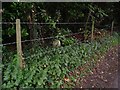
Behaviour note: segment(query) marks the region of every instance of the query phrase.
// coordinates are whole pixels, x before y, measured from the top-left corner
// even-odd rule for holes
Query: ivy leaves
[[[12,59],[12,61],[6,63],[6,66],[2,66],[3,70],[3,87],[7,88],[20,87],[34,87],[45,88],[43,87],[50,88],[58,88],[62,85],[64,84],[64,79],[72,81],[76,81],[76,77],[69,77],[69,73],[79,66],[85,65],[86,63],[90,63],[93,65],[95,61],[96,60],[90,60],[91,56],[94,59],[96,59],[96,53],[102,54],[112,46],[118,44],[118,34],[113,35],[115,36],[108,36],[104,38],[103,38],[101,43],[96,41],[88,43],[82,43],[79,45],[72,45],[64,47],[54,48],[39,49],[37,46],[35,50],[40,54],[40,56],[36,56],[30,59],[28,58],[26,61],[28,62],[25,69],[21,70],[19,67],[19,63],[18,58],[16,55],[10,59]],[[81,75],[83,75],[82,71],[81,70]],[[48,52],[49,50],[49,54]],[[6,59],[8,58],[4,58]],[[9,61],[9,57],[8,59]]]

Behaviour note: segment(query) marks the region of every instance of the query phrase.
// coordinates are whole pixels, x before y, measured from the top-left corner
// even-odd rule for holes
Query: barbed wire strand
[[[55,21],[55,24],[86,24],[86,22],[71,22],[67,23],[69,22],[59,23],[60,22],[56,23]],[[44,23],[34,22],[30,23],[32,22],[20,22],[20,24],[54,24],[52,23]],[[0,24],[16,24],[16,22],[0,22]],[[91,22],[88,22],[88,24],[91,24]]]
[[[56,37],[48,37],[44,38],[40,38],[29,40],[20,41],[23,43],[28,42],[30,42],[33,41],[31,42],[36,41],[49,39],[53,39],[58,38]],[[63,35],[57,37],[60,38],[58,37],[62,37],[65,36],[63,37],[74,35],[82,33],[80,32],[78,33],[74,33]],[[0,44],[0,46],[4,46],[16,44],[18,42],[12,42],[10,43]]]
[[[34,54],[25,58],[23,55],[24,60],[25,60],[35,57],[42,55],[38,53],[39,54]],[[59,47],[58,48],[70,47],[75,45],[79,45],[83,42],[76,42],[78,43],[74,43],[74,44],[62,47],[63,46]],[[50,50],[46,52],[44,52],[44,54],[49,53],[55,50],[53,49],[54,50]]]
[[[39,53],[37,54],[33,54],[27,57],[25,57],[24,53],[23,55],[23,59],[26,60],[36,57],[42,55]],[[62,48],[69,47],[76,45],[79,45],[83,42],[78,42],[71,45],[65,46],[64,47],[62,46],[58,47],[59,48],[64,49]],[[49,53],[55,50],[53,49],[46,52],[43,52],[43,54]],[[9,65],[11,63],[7,63],[3,65],[5,66],[4,67]]]
[[[23,53],[23,59],[25,60],[33,58],[41,55],[40,53],[36,54],[33,54],[25,58],[25,55]],[[62,47],[63,46],[59,47],[58,48],[70,47],[76,45],[80,45],[81,42],[76,42],[78,43],[74,43],[74,44]],[[46,52],[43,52],[44,54],[49,53],[55,50],[53,49]],[[11,63],[6,63],[8,64],[4,64],[4,67],[9,65]]]

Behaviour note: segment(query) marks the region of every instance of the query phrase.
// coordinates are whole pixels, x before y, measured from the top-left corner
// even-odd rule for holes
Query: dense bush
[[[25,87],[29,87],[52,88],[58,88],[62,85],[64,84],[64,79],[65,77],[69,78],[70,76],[67,74],[72,71],[79,66],[81,66],[87,63],[93,62],[94,64],[94,61],[91,61],[92,56],[93,57],[95,58],[96,53],[100,55],[104,53],[111,47],[117,44],[118,44],[118,34],[114,34],[113,36],[107,36],[99,41],[90,42],[88,43],[84,43],[62,47],[56,48],[43,48],[43,49],[39,47],[34,48],[34,54],[32,55],[28,52],[26,51],[25,55],[24,55],[26,63],[26,66],[22,71],[19,67],[19,63],[18,58],[16,55],[7,57],[3,56],[4,57],[3,60],[4,65],[3,68],[3,83],[2,87],[5,88]],[[74,81],[75,80],[75,76],[71,79]],[[10,58],[8,57],[12,57]],[[8,60],[6,60],[7,58]],[[11,61],[10,59],[12,59]],[[9,63],[9,59],[10,61]]]

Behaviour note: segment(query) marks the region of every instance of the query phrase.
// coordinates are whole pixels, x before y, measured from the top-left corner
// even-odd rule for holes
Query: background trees
[[[107,24],[112,24],[110,23],[114,20],[117,25],[119,22],[119,14],[120,12],[119,7],[119,3],[84,3],[80,2],[68,3],[51,3],[53,2],[47,3],[42,3],[44,2],[36,3],[20,3],[14,2],[8,3],[4,2],[3,5],[3,16],[2,21],[5,22],[15,22],[15,21],[18,17],[21,21],[22,22],[30,22],[27,24],[22,25],[22,39],[31,39],[31,40],[36,38],[43,37],[56,36],[60,33],[63,34],[69,30],[71,32],[84,32],[84,34],[89,34],[86,32],[91,31],[91,26],[88,25],[87,22],[91,22],[92,18],[92,17],[89,16],[93,16],[95,19],[95,27],[99,27],[106,26],[107,28]],[[11,38],[9,42],[15,41],[14,36],[15,38],[15,25],[13,24],[6,24],[8,25],[3,24],[3,43],[8,42],[7,39],[10,38]],[[59,23],[67,23],[65,22],[69,23],[74,22],[72,23],[82,22],[86,22],[86,24],[71,24],[73,25],[67,24],[56,24]],[[47,24],[39,25],[41,24],[35,25],[37,24],[29,24],[34,22],[43,23],[49,23],[49,25]],[[81,27],[82,29],[82,30],[80,29]],[[43,43],[45,42],[43,41],[42,41]],[[87,29],[88,31],[85,30]]]
[[[25,44],[27,47],[22,49],[25,62],[25,67],[22,71],[19,67],[19,59],[17,54],[15,50],[7,49],[6,46],[8,44],[3,44],[3,54],[3,58],[2,56],[4,66],[3,67],[3,87],[7,88],[32,87],[52,88],[61,87],[72,87],[74,82],[76,82],[78,75],[81,79],[85,73],[91,71],[90,69],[96,65],[96,61],[111,47],[118,44],[118,34],[116,33],[110,36],[108,32],[110,32],[111,22],[114,21],[115,25],[119,24],[118,16],[120,11],[119,8],[119,3],[76,3],[78,2],[72,3],[42,3],[44,2],[38,3],[10,3],[3,3],[3,25],[3,43],[15,42],[16,37],[15,22],[18,17],[21,21],[22,33],[22,40],[24,41],[29,38],[30,44],[30,49],[25,42],[21,45]],[[57,40],[60,44],[60,39],[63,46],[70,45],[66,47],[53,48],[49,47],[42,47],[37,44],[49,45],[52,40],[56,43],[54,47],[58,46]],[[77,41],[87,41],[96,39],[98,34],[98,41],[96,40],[92,42],[82,43],[78,44]],[[76,73],[72,72],[75,68],[79,67],[80,73]],[[41,41],[38,39],[38,42],[32,43],[33,39],[41,38]],[[103,33],[107,31],[107,35]],[[83,69],[85,64],[86,69]],[[67,34],[69,36],[63,36]],[[75,74],[72,76],[71,78],[71,74]],[[69,84],[66,83],[66,79],[67,81]],[[105,36],[104,38],[101,36]],[[10,47],[9,43],[8,47]]]

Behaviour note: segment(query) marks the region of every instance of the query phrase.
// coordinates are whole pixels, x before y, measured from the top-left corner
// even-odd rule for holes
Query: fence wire
[[[55,39],[61,37],[67,37],[68,36],[80,34],[81,32],[77,33],[75,33],[67,34],[56,37],[52,37],[40,38],[29,40],[20,41],[23,43],[28,42],[30,42],[37,41],[49,39]],[[10,43],[0,44],[0,46],[4,46],[16,44],[18,42],[12,42]]]
[[[63,23],[59,22],[60,23],[55,22],[55,24],[85,24],[87,23],[85,22],[61,22]],[[37,22],[20,22],[20,24],[42,24],[40,25],[49,24],[54,24],[52,23],[45,23],[39,22],[41,23]],[[0,22],[0,24],[16,24],[16,22]],[[91,24],[91,22],[89,22],[86,24]]]
[[[42,54],[36,53],[38,54],[35,53],[27,57],[26,58],[24,53],[23,56],[24,54],[24,60],[30,59],[41,55]],[[64,49],[65,47],[69,47],[79,45],[83,42],[78,42],[76,43],[75,43],[71,45],[63,46],[57,47],[59,50],[59,48]],[[46,54],[47,53],[45,52],[50,53],[55,50],[52,48],[50,49],[53,49],[42,53]],[[43,48],[46,49],[48,48]],[[42,47],[41,48],[42,50]]]
[[[86,22],[64,22],[60,23],[62,22],[58,22],[56,23],[55,21],[55,24],[64,25],[73,25],[77,24],[75,25],[84,24],[85,26]],[[38,25],[36,24],[41,25],[49,25],[54,23],[45,23],[39,22],[41,23],[37,22],[20,22],[20,24],[24,24],[24,25],[28,24],[29,25],[33,24],[33,25],[35,24]],[[53,39],[57,37],[47,37],[43,38],[40,38],[29,40],[20,41],[23,43],[27,42],[31,42],[40,40]],[[8,43],[0,44],[0,46],[4,46],[16,44],[18,42],[12,42]],[[0,22],[0,24],[4,24],[2,25],[7,24],[7,25],[10,24],[16,24],[16,22],[6,22],[2,21],[4,22]],[[78,34],[80,33],[73,33],[66,35],[61,35],[64,36],[68,36]],[[91,22],[87,22],[87,24],[91,24]],[[58,38],[61,37],[60,35]]]
[[[64,37],[73,35],[73,36],[77,34],[78,34],[82,33],[80,32],[76,33],[72,33],[63,35],[56,37],[52,37],[38,38],[30,40],[25,40],[21,41],[21,43],[30,42],[38,41],[42,40],[51,39],[55,39],[60,37]],[[34,50],[32,53],[33,54],[29,53],[30,55],[25,55],[27,54],[23,53],[24,60],[26,60],[42,55],[40,53],[36,53]],[[54,24],[52,23],[43,23],[33,22],[34,23],[27,22],[22,22],[19,24],[25,24],[23,25],[28,24],[30,25],[31,24],[35,25],[33,24],[36,24],[37,26],[37,24],[41,25],[45,25]],[[75,23],[54,23],[57,24],[61,24],[66,25],[67,24],[71,25],[80,24],[87,24],[83,22],[78,22],[80,23],[76,22],[73,22]],[[0,44],[0,46],[4,46],[16,44],[18,42],[10,42],[12,43],[8,43]],[[5,25],[10,24],[16,24],[16,22],[0,22],[0,24],[7,24]],[[48,48],[43,48],[45,49],[48,51],[42,53],[45,53],[43,54],[49,53],[55,50],[53,49],[47,50],[47,49]],[[73,44],[72,45],[72,46],[77,45],[80,45],[81,42],[77,42]],[[71,47],[71,45],[67,45],[69,46],[63,46],[65,47],[61,46],[60,48],[69,47]],[[91,24],[91,22],[86,23],[89,24]],[[42,48],[44,47],[40,47]],[[28,51],[30,51],[29,49]]]
[[[43,38],[38,38],[30,40],[25,40],[21,41],[22,43],[29,42],[37,41],[42,40],[51,39],[55,39],[57,37],[47,37]],[[49,24],[54,24],[52,23],[44,23],[32,22],[34,23],[26,22],[22,22],[19,24],[42,24],[40,25]],[[66,24],[64,25],[69,24],[73,24],[71,25],[76,24],[86,24],[86,22],[75,22],[73,23],[55,23],[58,24]],[[12,42],[8,43],[0,44],[0,46],[2,46],[13,45],[17,43],[18,42]],[[16,22],[0,22],[0,24],[16,24]],[[73,33],[60,36],[58,38],[63,36],[67,36],[79,34],[82,32],[79,33]],[[87,24],[91,24],[91,22],[87,22]]]

